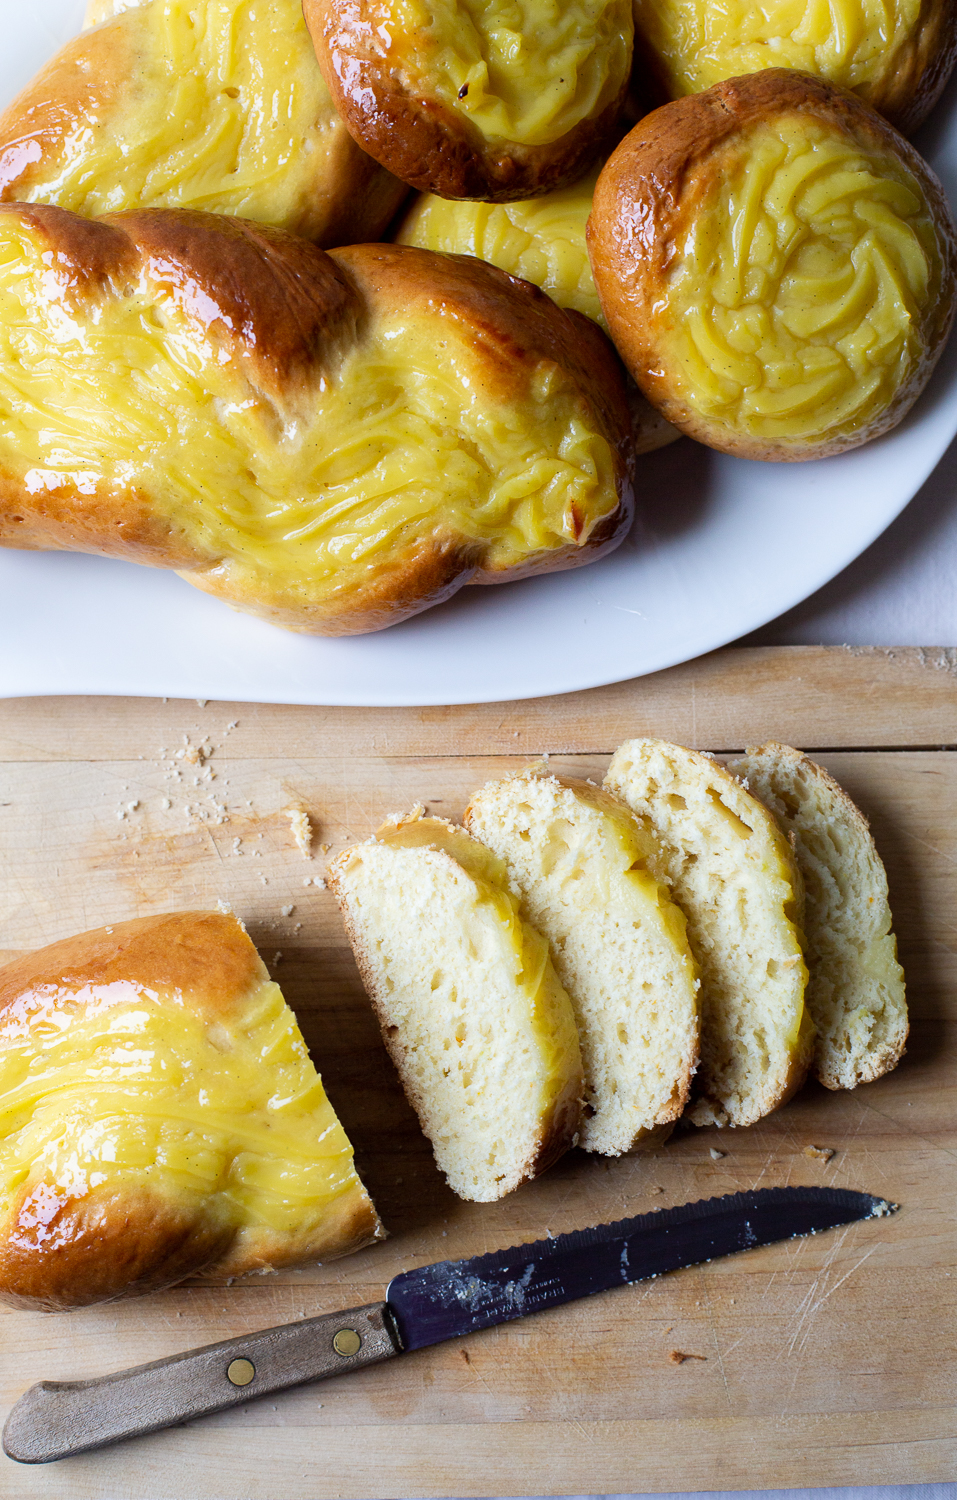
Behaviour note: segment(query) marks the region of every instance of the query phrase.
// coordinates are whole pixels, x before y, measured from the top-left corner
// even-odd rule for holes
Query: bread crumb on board
[[[676,1349],[672,1349],[669,1354],[669,1361],[674,1365],[680,1365],[689,1360],[696,1360],[706,1362],[707,1357],[699,1354],[680,1351]]]
[[[302,807],[291,807],[285,810],[295,842],[304,858],[312,859],[311,847],[313,838],[313,828],[308,814]]]
[[[810,1159],[826,1162],[830,1161],[836,1154],[836,1149],[828,1147],[821,1147],[811,1144],[805,1146],[803,1154]]]

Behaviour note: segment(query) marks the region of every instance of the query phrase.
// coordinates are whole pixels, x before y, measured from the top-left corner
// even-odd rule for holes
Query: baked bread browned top
[[[631,518],[629,419],[618,362],[604,335],[586,319],[560,310],[536,289],[477,261],[387,245],[362,245],[329,253],[279,231],[220,216],[153,209],[89,222],[54,207],[0,205],[0,544],[88,551],[174,568],[195,585],[291,629],[339,635],[381,628],[445,598],[464,582],[505,580],[589,561],[618,544]]]
[[[89,216],[144,207],[167,206],[215,211],[275,224],[332,246],[378,238],[399,205],[407,189],[357,146],[336,112],[318,66],[297,0],[226,0],[197,4],[195,0],[147,0],[112,16],[113,5],[100,5],[94,15],[102,23],[68,42],[0,117],[0,199],[55,204]]]
[[[353,1166],[352,1149],[326,1097],[292,1014],[237,918],[221,913],[188,912],[121,923],[60,942],[0,968],[0,1203],[0,1294],[11,1300],[59,1310],[152,1290],[200,1272],[228,1276],[346,1254],[382,1235],[381,1224]]]
[[[769,66],[794,68],[853,91],[907,135],[917,128],[938,98],[957,58],[957,3],[953,0],[830,0],[829,5],[794,4],[792,0],[764,0],[760,6],[745,0],[723,0],[719,6],[708,0],[634,0],[637,52],[665,99],[698,92],[723,80],[762,70]]]
[[[633,27],[630,0],[568,0],[560,7],[537,0],[431,0],[304,0],[304,12],[329,89],[340,113],[361,146],[397,176],[416,187],[448,197],[500,201],[528,197],[572,181],[585,172],[612,137],[627,93],[631,65]]]
[[[540,287],[561,307],[579,312],[606,328],[592,274],[584,237],[598,168],[573,184],[534,198],[507,203],[449,200],[434,194],[418,194],[401,221],[395,236],[397,242],[446,253],[473,255]],[[628,380],[627,393],[632,415],[632,445],[636,455],[654,451],[681,436]]]
[[[952,324],[955,301],[955,227],[940,184],[911,146],[857,97],[806,75],[778,69],[734,79],[665,106],[646,117],[616,149],[598,180],[588,235],[595,279],[612,337],[637,382],[670,421],[705,444],[749,458],[794,460],[826,456],[860,445],[897,424],[925,386]]]

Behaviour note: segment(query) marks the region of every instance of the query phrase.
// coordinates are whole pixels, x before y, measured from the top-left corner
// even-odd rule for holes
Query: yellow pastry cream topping
[[[931,212],[917,181],[893,153],[861,149],[851,138],[805,118],[786,118],[753,127],[721,156],[711,159],[703,191],[685,190],[695,210],[680,226],[667,278],[664,343],[677,376],[677,395],[695,411],[737,433],[776,441],[835,438],[863,431],[886,411],[923,358],[922,325],[941,288],[941,256]]]
[[[319,368],[283,396],[257,388],[251,369],[158,281],[111,288],[96,296],[95,315],[76,316],[70,287],[58,279],[41,239],[13,213],[0,216],[0,470],[17,477],[27,492],[136,493],[199,555],[193,580],[229,597],[322,607],[350,597],[418,544],[448,537],[481,543],[486,567],[508,568],[537,553],[584,542],[601,519],[618,508],[614,453],[574,380],[550,360],[526,361],[517,389],[492,378],[469,320],[445,312],[440,298],[375,314],[332,372]]]
[[[723,0],[719,6],[704,0],[634,0],[635,27],[652,49],[672,98],[698,92],[720,81],[769,68],[788,67],[818,76],[848,89],[863,91],[894,69],[894,59],[912,36],[920,18],[921,0],[804,0],[768,0],[757,6],[746,0]]]
[[[105,20],[99,32],[88,32],[73,44],[80,74],[109,65],[108,76],[70,85],[75,92],[74,108],[67,93],[57,113],[57,140],[33,171],[29,187],[16,195],[23,201],[53,203],[90,217],[145,206],[185,207],[279,224],[309,222],[311,203],[325,180],[316,164],[327,155],[331,186],[338,165],[333,154],[344,132],[319,69],[298,0],[155,0]]]
[[[474,125],[487,139],[533,146],[553,143],[613,102],[629,76],[632,53],[633,24],[630,0],[428,0],[381,0],[372,8],[372,22],[387,39],[385,57],[413,91],[432,97]]]
[[[217,1019],[190,1007],[176,989],[162,993],[121,980],[62,996],[56,986],[44,986],[6,1013],[0,1023],[0,1193],[6,1203],[22,1196],[21,1224],[36,1219],[32,1236],[43,1249],[43,1206],[107,1193],[132,1202],[144,1190],[169,1206],[224,1229],[229,1247],[222,1269],[263,1247],[265,1265],[278,1236],[293,1236],[301,1259],[312,1242],[320,1252],[326,1221],[355,1214],[355,1195],[368,1202],[353,1168],[352,1150],[311,1062],[293,1016],[276,984],[263,981],[235,1015]]]
[[[577,183],[533,199],[502,204],[448,200],[424,193],[407,216],[396,241],[442,252],[470,254],[541,287],[560,307],[575,309],[605,328],[586,247],[585,232],[598,173],[597,169]]]

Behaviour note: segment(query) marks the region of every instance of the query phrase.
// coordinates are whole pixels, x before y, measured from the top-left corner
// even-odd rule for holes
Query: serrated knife
[[[23,1464],[53,1461],[228,1408],[303,1383],[337,1375],[600,1292],[742,1251],[894,1212],[895,1205],[863,1193],[833,1188],[789,1187],[739,1193],[654,1212],[469,1259],[437,1263],[401,1273],[388,1285],[385,1300],[239,1337],[106,1376],[79,1382],[42,1381],[29,1389],[12,1410],[3,1431],[3,1450]]]

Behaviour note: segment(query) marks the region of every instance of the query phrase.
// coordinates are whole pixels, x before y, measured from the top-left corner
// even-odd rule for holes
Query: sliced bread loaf
[[[531,772],[484,786],[473,798],[464,818],[469,830],[507,863],[526,918],[547,938],[555,969],[574,1006],[585,1072],[585,1112],[579,1144],[589,1151],[618,1156],[679,1117],[685,1105],[698,1055],[697,981],[683,915],[650,867],[658,846],[649,826],[609,793],[585,782]]]
[[[618,748],[604,783],[652,826],[662,846],[656,873],[668,882],[672,895],[687,915],[690,945],[701,974],[701,1059],[690,1117],[695,1124],[749,1125],[784,1102],[802,1082],[812,1057],[814,1030],[802,998],[807,978],[797,925],[801,898],[801,880],[786,840],[769,811],[708,756],[654,739],[633,739]]]
[[[460,828],[437,818],[412,817],[383,827],[375,838],[343,852],[330,867],[329,883],[339,903],[361,974],[404,1088],[454,1192],[471,1201],[494,1201],[551,1165],[578,1137],[583,1083],[581,1057],[572,1008],[552,966],[544,938],[520,918],[503,862]]]
[[[791,746],[769,743],[730,763],[728,769],[774,813],[790,838],[805,885],[804,934],[809,977],[806,1000],[818,1032],[813,1067],[818,1078],[827,1088],[852,1088],[892,1070],[903,1053],[908,1030],[904,975],[897,959],[885,871],[862,813],[826,771]]]

